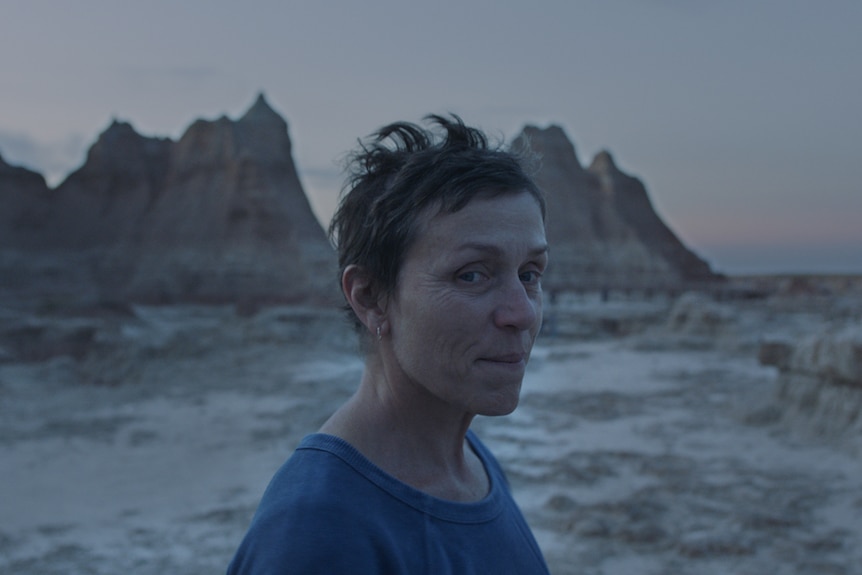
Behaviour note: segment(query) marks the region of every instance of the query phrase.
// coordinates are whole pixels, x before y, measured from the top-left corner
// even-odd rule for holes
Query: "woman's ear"
[[[347,301],[360,321],[373,333],[383,322],[385,314],[384,298],[382,298],[377,285],[363,267],[353,264],[346,267],[342,275],[342,289]]]

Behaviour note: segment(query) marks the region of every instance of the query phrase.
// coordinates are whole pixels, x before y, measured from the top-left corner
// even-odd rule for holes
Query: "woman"
[[[469,428],[475,415],[506,415],[516,408],[527,361],[541,323],[542,301],[540,278],[547,264],[544,199],[514,154],[489,147],[484,134],[459,120],[430,116],[443,137],[410,123],[396,123],[383,128],[351,158],[352,175],[330,229],[338,249],[342,289],[353,321],[362,339],[367,362],[356,393],[314,435],[307,436],[270,483],[248,532],[229,569],[229,573],[427,573],[432,574],[548,573],[539,548],[510,494],[500,465]]]

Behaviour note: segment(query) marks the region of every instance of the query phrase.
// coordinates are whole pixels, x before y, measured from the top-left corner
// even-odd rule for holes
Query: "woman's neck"
[[[422,390],[403,385],[391,385],[379,365],[369,361],[357,392],[323,426],[320,431],[340,437],[350,443],[374,464],[403,482],[438,498],[459,501],[478,501],[488,493],[490,483],[481,461],[468,445],[465,437],[473,418],[472,414],[460,413]]]

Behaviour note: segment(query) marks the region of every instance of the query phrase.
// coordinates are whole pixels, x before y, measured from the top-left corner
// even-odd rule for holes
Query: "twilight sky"
[[[495,135],[510,139],[526,124],[563,126],[584,165],[601,149],[609,149],[621,169],[643,180],[658,213],[684,242],[721,272],[862,272],[862,3],[858,0],[536,0],[529,2],[364,0],[272,0],[226,1],[27,0],[0,4],[0,153],[7,162],[37,169],[54,185],[83,162],[86,150],[115,117],[129,122],[143,135],[178,137],[195,118],[239,117],[262,90],[273,107],[287,119],[300,175],[319,216],[327,222],[340,186],[339,158],[361,137],[385,123],[451,111]]]

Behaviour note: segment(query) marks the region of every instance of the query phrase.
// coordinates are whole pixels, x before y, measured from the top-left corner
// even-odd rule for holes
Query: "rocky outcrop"
[[[548,208],[547,234],[554,253],[543,283],[550,289],[592,289],[611,288],[638,289],[687,287],[719,279],[704,261],[688,250],[657,215],[641,182],[617,169],[609,152],[600,152],[588,168],[584,168],[577,157],[574,146],[560,127],[553,126],[543,129],[528,125],[513,142],[513,148],[530,150],[542,159],[536,177],[537,183],[546,193]]]
[[[702,294],[694,292],[686,292],[675,301],[668,314],[666,325],[669,331],[676,334],[714,338],[720,335],[723,330],[734,323],[735,317],[730,307],[721,304]]]
[[[838,322],[822,330],[791,341],[776,339],[766,340],[761,345],[758,358],[761,364],[778,368],[776,399],[779,409],[780,419],[809,427],[819,434],[829,436],[850,434],[858,438],[862,432],[862,321],[848,323]]]
[[[42,227],[47,223],[47,218],[49,189],[42,175],[22,167],[8,165],[0,156],[0,250],[7,250],[28,247],[43,231]]]
[[[304,193],[295,168],[286,122],[272,109],[261,94],[246,114],[236,121],[223,117],[213,121],[197,120],[178,141],[141,136],[127,123],[114,121],[90,149],[85,163],[55,190],[40,193],[45,198],[33,208],[23,205],[17,192],[18,212],[32,214],[29,235],[14,245],[21,250],[6,258],[0,272],[20,277],[18,295],[49,296],[56,299],[149,302],[235,302],[250,305],[281,302],[337,302],[335,254]],[[12,228],[3,220],[0,235]]]
[[[51,256],[47,248],[52,244],[47,238],[54,235],[51,198],[52,194],[42,176],[25,168],[11,166],[0,158],[0,296],[10,296],[14,299],[29,298],[36,294],[51,294],[64,290],[77,294],[82,294],[81,284],[75,280],[80,279],[77,271],[64,269],[59,257]]]
[[[65,179],[52,194],[51,233],[43,233],[43,239],[48,245],[68,251],[113,248],[118,243],[127,239],[143,225],[152,207],[166,188],[169,169],[174,144],[170,139],[146,137],[138,134],[130,124],[114,120],[89,150],[84,164]]]
[[[174,146],[164,189],[128,250],[136,262],[122,296],[140,300],[172,301],[190,298],[205,301],[305,301],[319,297],[335,299],[335,255],[324,232],[314,216],[296,172],[286,122],[260,97],[242,118],[235,122],[225,118],[195,122]]]
[[[338,301],[334,252],[312,211],[297,175],[286,123],[261,96],[240,119],[196,120],[178,141],[141,136],[130,124],[114,120],[89,150],[85,163],[52,191],[38,174],[0,162],[0,293],[11,292],[17,297],[49,297],[55,300],[181,302],[281,302]],[[512,145],[528,147],[543,159],[536,178],[548,197],[548,236],[554,252],[544,284],[550,289],[683,289],[718,278],[705,262],[688,250],[655,213],[642,182],[619,171],[609,153],[601,152],[587,169],[579,162],[573,145],[559,126],[543,129],[527,126]]]
[[[851,386],[862,392],[862,322],[840,326],[835,326],[792,342],[777,340],[764,341],[761,345],[759,359],[762,364],[777,367],[782,374],[807,376],[826,383]]]
[[[634,232],[634,237],[671,265],[683,280],[696,282],[713,280],[716,276],[711,271],[708,264],[683,245],[679,239],[659,217],[652,206],[645,188],[641,181],[625,174],[618,169],[609,153],[604,151],[596,155],[589,169],[591,173],[597,176],[603,193],[625,226]]]

